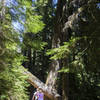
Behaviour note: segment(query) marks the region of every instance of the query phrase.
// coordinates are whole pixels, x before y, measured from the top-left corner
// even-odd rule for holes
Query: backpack
[[[35,99],[33,100],[38,100],[38,93],[36,92],[34,93],[34,97]]]

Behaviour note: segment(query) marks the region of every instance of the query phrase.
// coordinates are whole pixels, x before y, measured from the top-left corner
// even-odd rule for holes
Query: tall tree
[[[98,83],[98,78],[95,80],[95,76],[95,74],[97,78],[99,74],[98,71],[94,72],[92,72],[94,68],[97,68],[98,70],[98,60],[94,60],[96,61],[95,64],[91,64],[92,61],[93,63],[93,59],[99,59],[97,56],[92,58],[92,55],[96,55],[96,53],[98,54],[98,49],[96,48],[100,48],[98,46],[96,47],[95,48],[96,44],[100,43],[100,42],[97,36],[98,36],[99,31],[98,27],[99,18],[96,13],[97,13],[100,11],[98,6],[97,6],[99,2],[98,0],[96,1],[92,0],[88,1],[84,0],[72,0],[74,1],[70,1],[66,2],[67,7],[63,5],[63,9],[61,15],[63,15],[61,18],[60,24],[57,25],[60,25],[62,31],[60,33],[59,37],[61,34],[62,33],[65,33],[66,35],[65,37],[64,34],[62,34],[62,35],[64,42],[66,38],[67,39],[65,45],[61,46],[58,48],[51,50],[51,54],[55,56],[51,57],[54,59],[62,59],[63,69],[59,72],[69,73],[67,74],[62,74],[63,82],[63,91],[61,92],[65,93],[62,95],[64,100],[72,99],[73,100],[77,98],[78,99],[83,99],[81,100],[87,99],[87,100],[95,98],[98,99],[98,94],[96,91],[95,95],[97,96],[90,96],[93,92],[89,92],[89,90],[93,89],[95,90],[91,85],[92,85],[90,81],[92,79],[95,81],[93,82],[95,87],[96,83],[94,82],[96,81]],[[80,93],[81,89],[84,90],[84,93],[82,92],[81,97],[77,97]],[[88,84],[88,89],[83,86],[87,86],[84,84]],[[96,26],[95,27],[91,24],[94,23],[98,26]],[[69,74],[68,80],[70,81],[67,81],[66,79],[68,74]],[[60,1],[62,5],[64,1],[59,0],[59,3]],[[73,87],[73,84],[71,83],[75,82],[76,80],[76,82]],[[67,86],[70,82],[69,89]],[[66,90],[71,94],[65,94],[67,93]],[[85,80],[89,79],[89,82]],[[83,94],[87,96],[83,97],[85,96],[82,96]],[[95,39],[97,40],[95,43]],[[95,45],[95,46],[93,45],[94,43]],[[89,30],[91,29],[92,31]],[[93,43],[92,45],[90,44]],[[87,25],[88,23],[88,27]],[[97,51],[95,51],[96,49]],[[88,93],[89,95],[87,95]],[[73,38],[70,38],[71,37]],[[89,87],[90,85],[90,88]]]
[[[18,53],[18,42],[19,40],[18,35],[17,33],[13,34],[14,31],[11,24],[11,17],[9,12],[9,8],[6,6],[7,2],[6,0],[1,0],[0,3],[1,4],[0,7],[1,12],[0,15],[0,100],[10,100],[14,99],[19,100],[28,99],[28,96],[26,90],[25,86],[26,88],[28,85],[26,81],[25,81],[27,77],[26,75],[26,78],[23,74],[24,69],[21,65],[21,60],[22,62],[23,58],[20,53],[19,51]]]

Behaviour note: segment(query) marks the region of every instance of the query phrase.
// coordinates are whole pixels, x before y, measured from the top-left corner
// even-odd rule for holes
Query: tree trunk
[[[58,0],[57,9],[55,19],[54,34],[52,41],[52,48],[56,48],[60,47],[60,45],[64,42],[68,40],[66,39],[70,37],[66,37],[68,36],[68,31],[64,31],[63,33],[62,29],[63,31],[63,25],[64,27],[63,23],[64,24],[66,20],[64,13],[65,14],[66,7],[65,9],[66,5],[65,7],[66,3],[66,0]],[[51,69],[49,73],[47,78],[46,85],[50,86],[51,88],[56,89],[57,85],[56,80],[57,82],[58,72],[59,68],[60,70],[60,64],[61,66],[60,62],[62,61],[58,60],[53,60],[51,64]],[[61,91],[63,91],[63,96],[67,98],[63,98],[63,100],[68,100],[68,95],[67,93],[66,95],[65,88],[69,89],[68,88],[67,86],[69,86],[67,85],[65,86],[66,83],[61,83],[63,84],[63,85],[62,89],[63,89],[65,89],[63,90]],[[65,75],[61,76],[65,79],[64,80],[63,82],[67,81],[66,80],[66,79]],[[66,91],[68,92],[68,90]]]
[[[25,75],[28,75],[28,80],[27,81],[32,84],[35,88],[39,88],[37,87],[41,88],[42,92],[43,90],[44,95],[51,99],[52,100],[58,100],[56,99],[60,96],[55,90],[54,92],[54,88],[53,90],[52,88],[47,86],[47,85],[42,82],[35,76],[28,71],[24,72]]]
[[[62,100],[70,100],[68,99],[69,95],[69,74],[67,73],[63,73],[62,78]]]
[[[28,65],[29,69],[28,67],[29,71],[31,71],[32,63],[32,53],[31,55],[32,51],[30,47],[28,49]]]

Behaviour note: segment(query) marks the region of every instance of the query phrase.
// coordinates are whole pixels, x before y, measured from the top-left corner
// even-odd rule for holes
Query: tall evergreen
[[[63,45],[58,48],[50,50],[52,51],[47,53],[50,54],[55,55],[50,59],[61,59],[62,63],[62,69],[58,72],[60,72],[65,75],[63,76],[62,74],[62,86],[63,84],[62,93],[63,99],[61,100],[67,100],[69,99],[74,100],[78,99],[79,100],[88,100],[93,99],[91,100],[98,99],[99,99],[99,95],[97,94],[100,92],[94,92],[97,90],[97,86],[99,88],[99,71],[98,67],[99,63],[98,64],[99,57],[96,55],[99,55],[98,51],[99,47],[100,40],[99,39],[99,30],[98,26],[100,19],[100,15],[97,14],[100,12],[99,6],[100,1],[96,0],[97,1],[92,0],[88,1],[84,0],[76,0],[65,2],[61,0],[59,0],[58,3],[60,2],[61,5],[64,3],[63,7],[62,7],[63,9],[60,8],[62,6],[58,6],[60,7],[58,14],[61,12],[59,20],[59,23],[57,27],[60,26],[60,27],[57,33],[61,32],[56,36],[60,36],[64,38],[60,39],[61,42],[65,42]],[[68,75],[68,79],[67,81],[67,77]],[[68,95],[67,93],[66,91],[68,91]],[[95,27],[94,25],[95,22]],[[68,88],[67,86],[68,84]],[[67,95],[67,99],[66,97]]]
[[[13,30],[11,22],[12,20],[11,21],[11,16],[9,12],[9,8],[6,5],[7,1],[5,0],[1,0],[0,3],[1,4],[0,7],[1,12],[0,15],[0,100],[27,100],[28,98],[28,97],[27,93],[26,88],[28,85],[26,81],[27,78],[28,77],[23,75],[24,70],[25,70],[21,65],[23,58],[19,50],[20,49],[18,45],[19,37],[18,39],[18,34]]]

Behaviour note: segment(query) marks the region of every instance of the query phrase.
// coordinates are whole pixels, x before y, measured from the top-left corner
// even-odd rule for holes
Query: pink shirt
[[[37,96],[38,94],[38,100],[43,100],[44,94],[40,92],[38,92]]]

